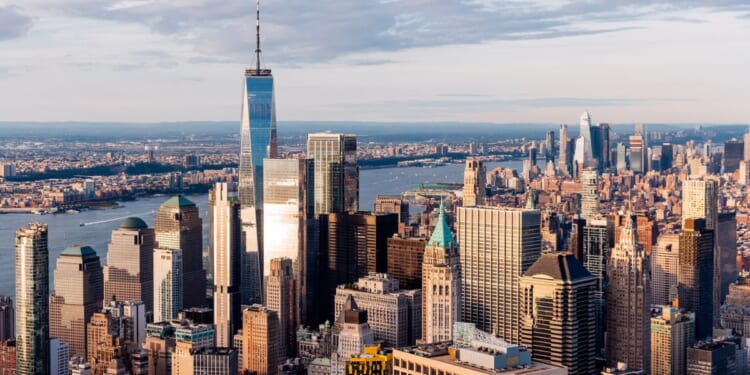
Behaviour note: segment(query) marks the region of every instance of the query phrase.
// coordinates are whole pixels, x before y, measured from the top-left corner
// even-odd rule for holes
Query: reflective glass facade
[[[316,133],[308,135],[307,148],[307,157],[315,160],[315,214],[346,212],[358,212],[359,187],[356,136],[351,134]]]

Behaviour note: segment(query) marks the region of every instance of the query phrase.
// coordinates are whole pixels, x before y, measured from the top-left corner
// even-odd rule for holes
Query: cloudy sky
[[[594,121],[633,122],[747,123],[750,118],[750,3],[746,0],[681,1],[601,0],[573,1],[537,0],[265,0],[261,3],[263,64],[275,72],[279,120],[459,121],[576,123],[581,111],[590,110]],[[231,120],[239,118],[243,71],[253,62],[255,1],[251,0],[0,0],[0,121],[140,121]]]

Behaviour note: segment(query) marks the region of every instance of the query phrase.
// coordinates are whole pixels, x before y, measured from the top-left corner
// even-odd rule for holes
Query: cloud
[[[0,40],[10,39],[20,37],[27,33],[32,26],[33,22],[31,17],[25,13],[22,9],[14,5],[6,5],[4,6],[0,4]]]

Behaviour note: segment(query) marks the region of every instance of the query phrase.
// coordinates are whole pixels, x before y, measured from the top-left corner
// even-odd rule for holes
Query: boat
[[[80,226],[82,227],[86,225],[86,224],[82,222],[81,224],[80,222]]]

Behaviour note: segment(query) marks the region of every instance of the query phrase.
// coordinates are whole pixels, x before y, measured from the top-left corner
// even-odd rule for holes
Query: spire
[[[447,223],[445,217],[444,204],[441,199],[439,216],[431,237],[427,244],[427,247],[431,247],[436,246],[443,249],[448,249],[452,246],[457,248],[458,244],[453,235],[450,228]]]
[[[260,61],[261,50],[260,45],[260,20],[259,22],[260,14],[260,0],[256,0],[256,51],[255,49],[256,57],[256,69],[259,73],[261,68]]]
[[[635,218],[631,211],[626,212],[626,220],[624,228],[622,230],[620,238],[620,243],[624,245],[631,245],[636,246],[637,240],[636,229],[633,224]]]

